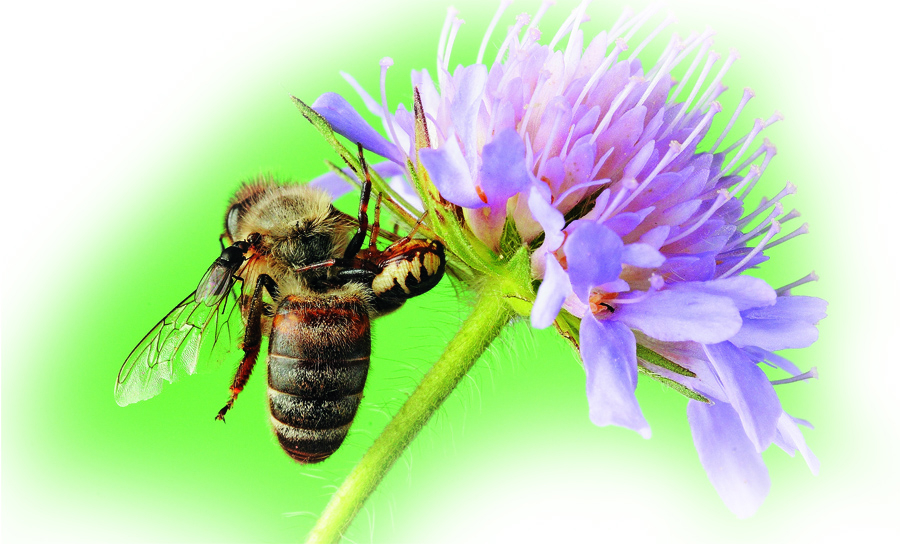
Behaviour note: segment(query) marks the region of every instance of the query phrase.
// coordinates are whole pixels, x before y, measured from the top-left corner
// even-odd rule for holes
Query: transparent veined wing
[[[150,398],[158,394],[166,383],[171,383],[183,376],[194,374],[200,360],[204,364],[219,361],[238,345],[243,335],[243,326],[239,310],[240,282],[234,282],[227,296],[220,297],[218,305],[208,305],[205,299],[198,299],[195,292],[190,294],[148,332],[127,358],[119,372],[115,388],[115,398],[117,403],[122,406]]]

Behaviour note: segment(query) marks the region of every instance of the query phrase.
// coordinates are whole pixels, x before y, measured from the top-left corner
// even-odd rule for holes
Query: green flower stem
[[[434,413],[442,404],[504,327],[514,316],[503,294],[486,285],[479,295],[472,311],[443,353],[396,415],[349,475],[330,501],[308,538],[307,543],[336,543],[362,507],[365,501],[383,479],[391,467]]]

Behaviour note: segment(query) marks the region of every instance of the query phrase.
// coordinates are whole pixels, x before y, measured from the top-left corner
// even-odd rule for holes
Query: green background
[[[344,446],[323,466],[299,466],[283,455],[269,430],[261,366],[224,425],[212,421],[227,396],[230,368],[187,379],[150,401],[119,409],[112,399],[113,380],[124,357],[151,326],[190,291],[216,255],[225,204],[239,182],[262,173],[304,181],[323,172],[323,160],[335,158],[286,97],[292,93],[310,102],[327,90],[355,96],[337,72],[348,71],[376,96],[380,58],[394,57],[388,83],[391,107],[410,100],[409,69],[433,66],[445,2],[332,2],[322,6],[294,1],[251,8],[217,2],[130,8],[100,3],[5,9],[2,51],[11,83],[3,88],[4,150],[2,305],[2,534],[3,542],[288,542],[302,539],[333,491],[415,385],[466,314],[467,300],[448,283],[376,324],[374,354],[364,403]],[[780,110],[787,118],[765,132],[780,150],[751,203],[793,181],[801,190],[785,204],[801,210],[813,233],[773,250],[763,274],[776,288],[815,269],[822,280],[795,291],[831,301],[818,344],[789,355],[802,369],[817,365],[821,380],[778,387],[787,411],[817,424],[804,434],[823,465],[818,477],[776,448],[763,454],[773,476],[770,495],[753,519],[739,521],[722,505],[696,458],[684,412],[687,400],[655,383],[641,380],[637,394],[654,434],[648,442],[626,429],[594,427],[587,416],[583,371],[567,345],[551,330],[535,331],[520,323],[500,339],[402,457],[347,534],[353,542],[461,542],[651,539],[682,541],[784,541],[885,535],[897,508],[897,434],[890,354],[880,346],[893,340],[895,286],[896,242],[884,242],[894,223],[888,207],[896,191],[881,180],[876,159],[887,156],[885,93],[893,93],[892,81],[876,77],[879,21],[889,16],[867,10],[864,2],[849,12],[829,12],[812,3],[671,1],[681,35],[710,26],[718,31],[715,50],[738,49],[743,55],[728,75],[720,123],[727,120],[745,85],[757,93],[732,135],[744,134],[751,119]],[[494,8],[467,0],[454,2],[464,20],[450,64],[471,63]],[[609,27],[625,4],[591,5],[587,35]],[[573,6],[561,1],[541,23],[546,41]],[[494,50],[514,14],[535,11],[537,1],[513,4],[495,33]],[[642,56],[648,66],[671,32],[667,29]],[[640,35],[663,19],[661,11]]]

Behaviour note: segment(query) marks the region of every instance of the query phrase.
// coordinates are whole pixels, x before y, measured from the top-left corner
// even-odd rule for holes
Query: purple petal
[[[729,342],[720,343],[704,346],[707,355],[722,384],[730,403],[739,416],[747,436],[759,452],[764,451],[771,443],[775,435],[777,421],[782,412],[781,404],[773,387],[763,371],[738,348]]]
[[[545,253],[545,268],[543,280],[538,290],[530,317],[532,326],[539,329],[545,328],[551,325],[556,318],[566,298],[572,290],[568,277],[556,258],[551,254]]]
[[[568,272],[575,294],[584,302],[588,302],[589,289],[617,279],[621,271],[623,244],[620,238],[605,226],[591,221],[580,220],[573,223],[575,229],[570,232],[564,244]]]
[[[538,221],[543,228],[545,235],[545,240],[543,245],[549,250],[554,251],[560,247],[565,237],[562,231],[565,224],[565,220],[563,214],[550,204],[543,196],[538,186],[535,186],[530,190],[527,202],[533,218]]]
[[[351,191],[356,187],[334,172],[329,172],[315,178],[307,183],[308,185],[319,188],[326,191],[334,200]],[[404,172],[400,166],[392,162],[384,162],[368,166],[377,173],[384,178],[391,178],[404,175]],[[354,176],[349,167],[342,169],[347,175]]]
[[[602,426],[613,424],[634,430],[646,439],[651,437],[650,427],[643,416],[635,396],[637,377],[636,342],[633,333],[625,326],[614,321],[598,321],[590,313],[582,319],[580,330],[580,350],[587,376],[587,394],[589,403],[591,420],[595,425]]]
[[[488,200],[488,204],[493,208],[500,205],[504,205],[509,198],[525,189],[531,183],[531,178],[525,164],[525,146],[515,129],[510,128],[503,131],[482,148],[482,162],[479,179],[481,188]]]
[[[712,405],[690,400],[688,404],[687,413],[693,439],[701,462],[711,482],[727,507],[740,518],[748,518],[759,508],[769,491],[770,483],[768,472],[760,454],[745,434],[737,414],[728,403],[720,402]]]
[[[757,346],[766,350],[775,351],[783,349],[808,347],[818,339],[817,322],[825,317],[826,301],[814,297],[794,296],[783,296],[778,298],[773,306],[752,309],[742,312],[743,325],[740,331],[732,340],[737,346]]]
[[[811,471],[814,475],[818,475],[819,469],[819,461],[806,444],[804,437],[797,424],[793,418],[784,411],[778,421],[775,439],[775,444],[793,457],[795,451],[799,450]]]
[[[334,130],[351,141],[361,143],[366,149],[391,160],[400,165],[405,165],[405,159],[397,147],[382,136],[360,116],[358,112],[340,95],[331,91],[322,95],[313,103],[312,108],[328,121]]]
[[[693,292],[703,292],[708,294],[726,297],[732,300],[737,309],[741,311],[751,308],[770,306],[776,302],[776,292],[764,280],[747,276],[738,276],[729,278],[701,282],[677,283],[672,285],[672,289],[676,290],[689,286]]]
[[[789,360],[781,356],[754,346],[742,346],[741,349],[746,353],[760,361],[764,361],[771,366],[778,368],[787,372],[793,377],[802,373],[800,369],[793,363]]]
[[[729,298],[709,294],[687,288],[677,290],[667,289],[647,294],[637,302],[616,305],[615,318],[633,328],[638,329],[653,338],[665,341],[684,341],[689,340],[704,343],[720,342],[732,337],[741,327],[741,316]]]
[[[427,171],[431,180],[445,199],[454,204],[467,208],[481,208],[486,206],[475,190],[475,186],[466,162],[455,137],[451,137],[440,149],[420,149],[419,154],[419,159]]]
[[[474,172],[477,158],[477,118],[482,102],[488,74],[485,66],[481,64],[467,66],[459,66],[455,71],[453,78],[456,92],[451,99],[450,108],[450,114],[452,125],[459,137],[464,150],[470,172]]]
[[[623,263],[642,268],[655,268],[661,266],[665,260],[664,256],[650,245],[643,243],[633,243],[624,246],[623,250],[622,259]]]

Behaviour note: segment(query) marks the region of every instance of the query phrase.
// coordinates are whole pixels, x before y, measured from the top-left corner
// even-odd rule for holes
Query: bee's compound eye
[[[240,204],[236,204],[231,207],[226,215],[226,228],[229,235],[232,239],[235,239],[242,210],[242,206]]]

